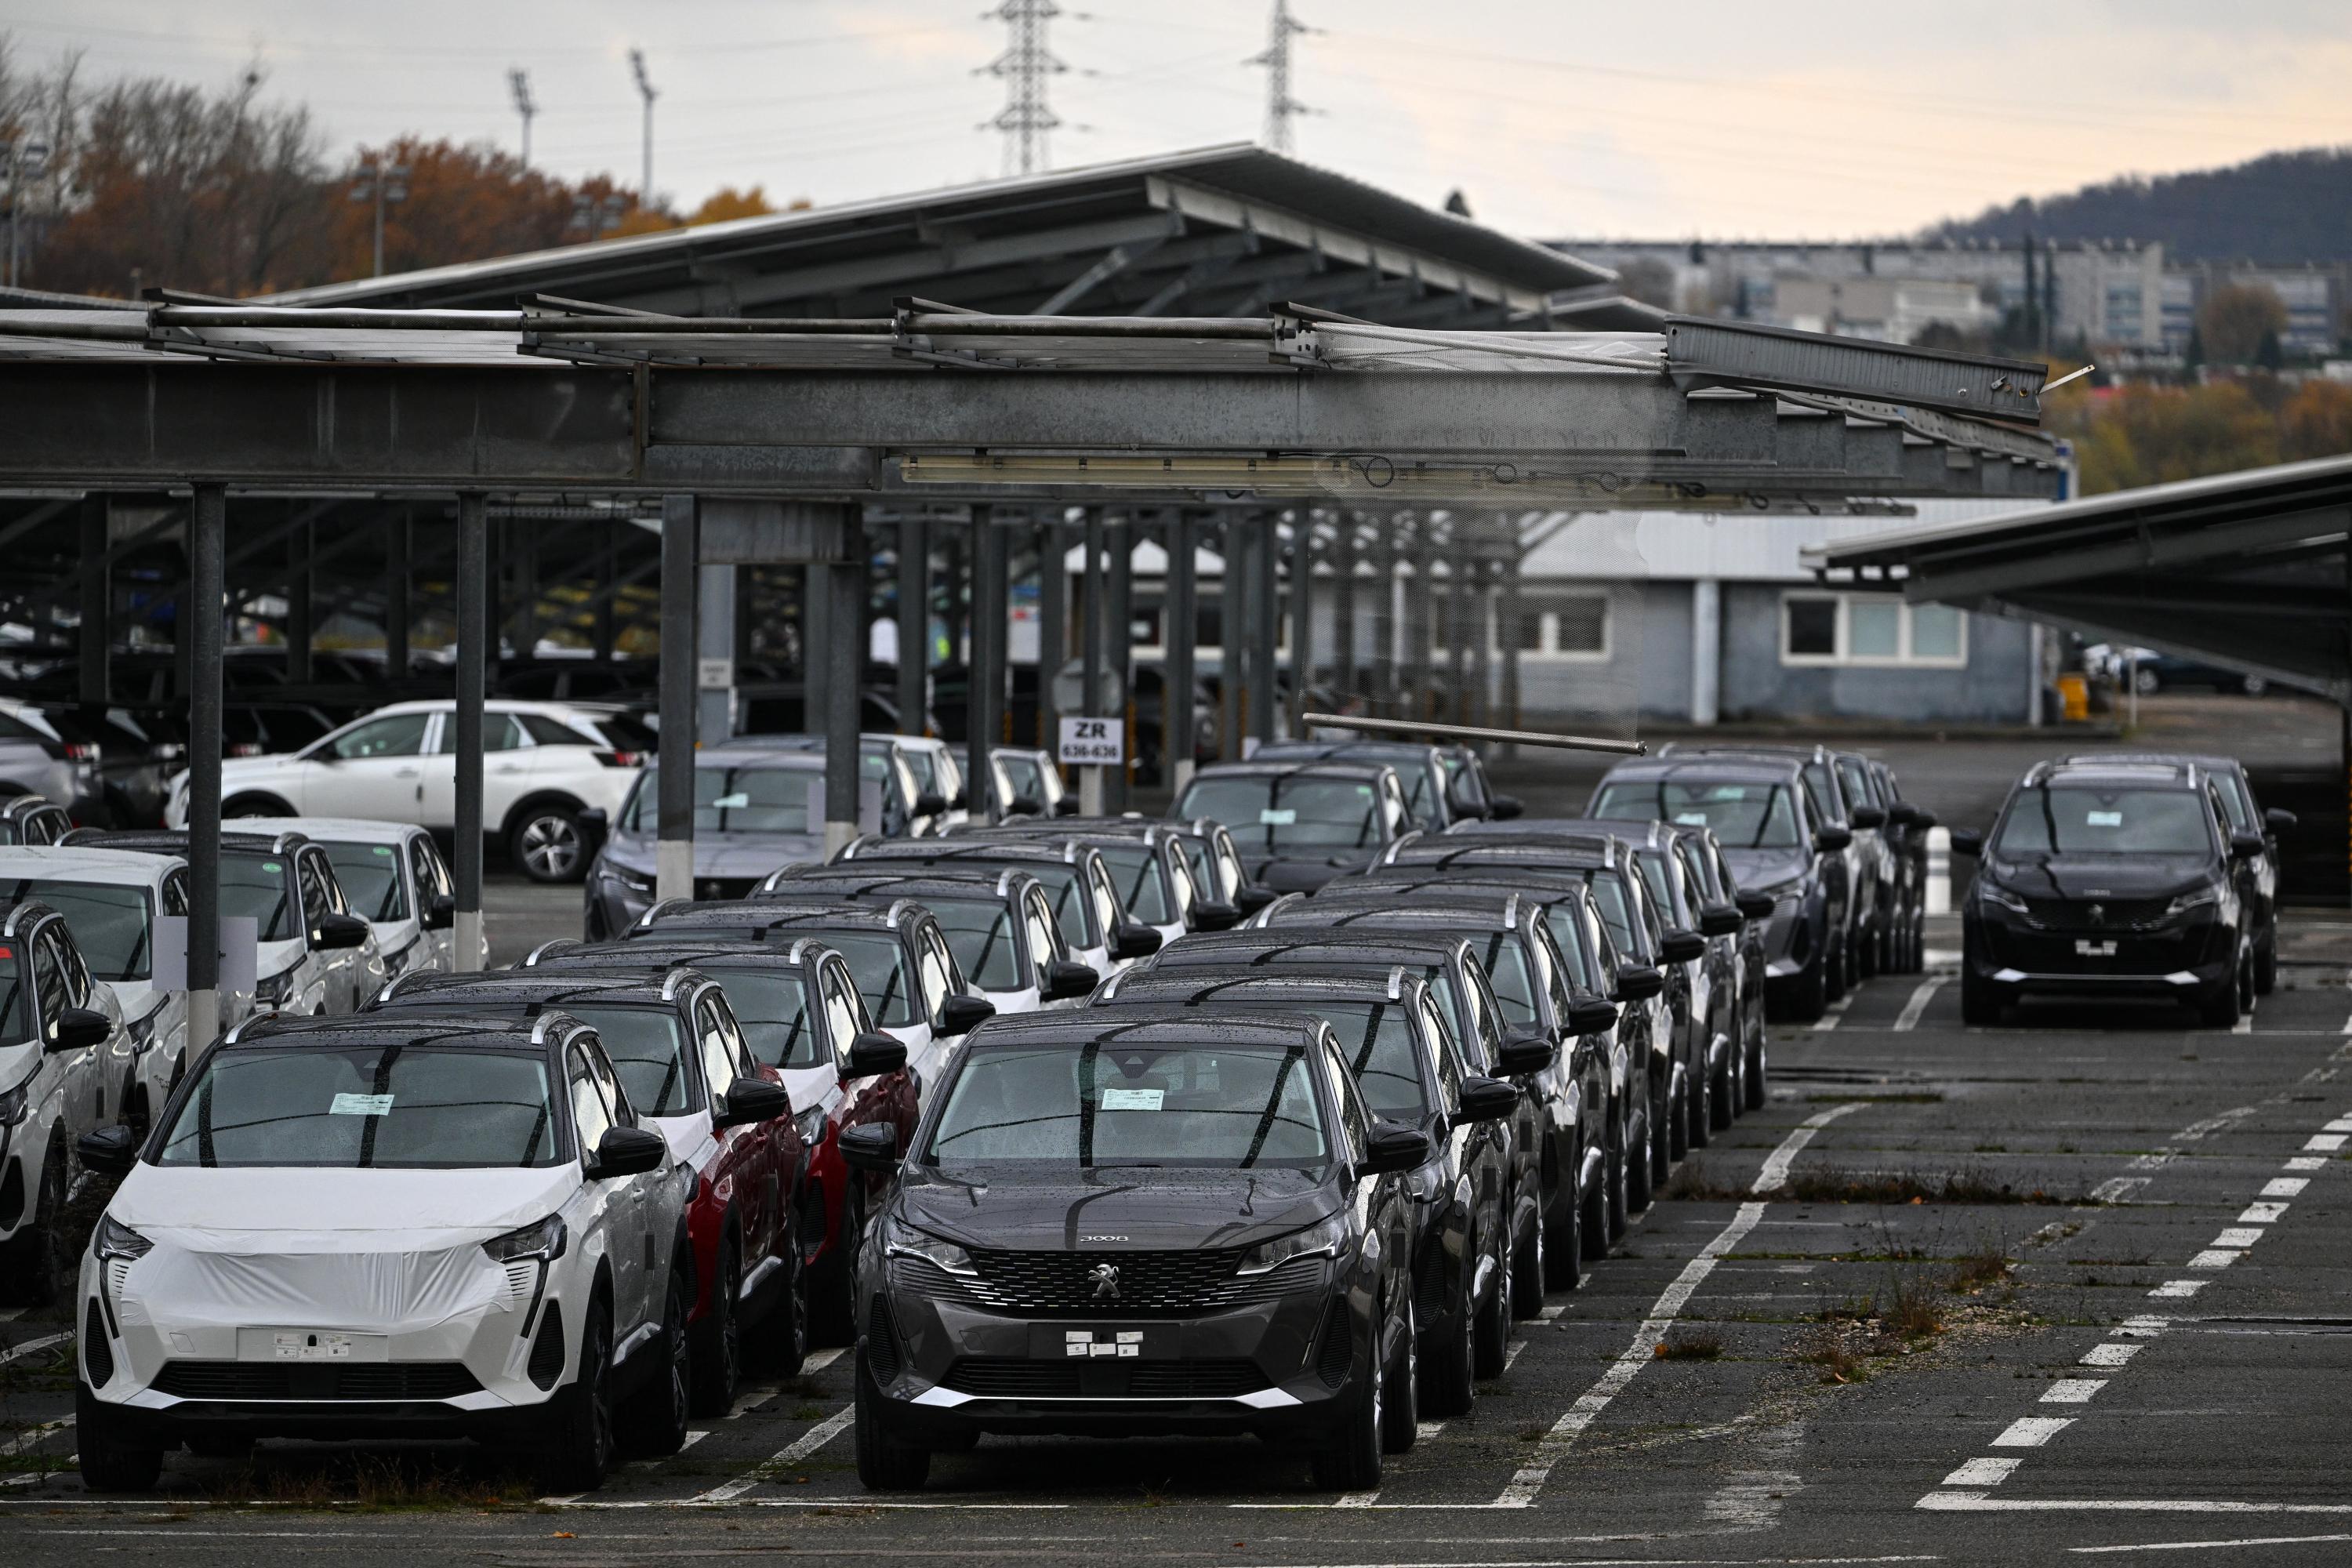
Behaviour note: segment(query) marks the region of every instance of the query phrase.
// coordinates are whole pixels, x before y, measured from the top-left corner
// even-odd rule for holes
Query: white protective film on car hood
[[[37,1071],[42,1053],[37,1042],[26,1042],[18,1045],[0,1047],[0,1094],[8,1093],[30,1080]]]
[[[167,1303],[173,1326],[295,1324],[352,1330],[414,1330],[501,1301],[505,1277],[479,1249],[482,1240],[541,1219],[562,1206],[579,1183],[577,1168],[568,1162],[551,1168],[510,1170],[372,1171],[271,1168],[228,1170],[137,1167],[110,1206],[110,1215],[156,1244],[137,1264],[120,1311],[125,1323],[147,1323],[145,1301]]]

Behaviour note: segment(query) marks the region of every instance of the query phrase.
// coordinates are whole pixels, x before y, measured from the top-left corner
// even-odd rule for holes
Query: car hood
[[[115,1000],[126,1023],[138,1022],[161,1010],[168,1000],[169,994],[154,985],[151,980],[124,980],[101,982]]]
[[[2024,896],[2057,899],[2149,899],[2168,896],[2206,885],[2216,875],[2210,863],[2200,857],[2147,855],[2070,855],[1987,860],[1984,869],[1992,881]]]
[[[1248,1171],[1111,1167],[1087,1172],[977,1166],[961,1170],[909,1165],[902,1179],[898,1213],[917,1227],[980,1248],[1046,1251],[1184,1250],[1250,1245],[1312,1225],[1339,1208],[1341,1197],[1326,1173],[1273,1169]]]
[[[736,834],[716,835],[698,833],[693,842],[695,877],[744,878],[763,876],[789,864],[824,860],[822,838],[809,834]],[[613,837],[603,851],[613,863],[643,876],[654,876],[656,865],[656,839],[635,833]]]
[[[1801,848],[1763,849],[1756,848],[1739,849],[1727,847],[1722,853],[1742,889],[1769,888],[1801,876],[1807,868],[1807,858]]]
[[[37,1072],[42,1054],[37,1042],[28,1041],[0,1047],[0,1094],[9,1093],[27,1083]]]

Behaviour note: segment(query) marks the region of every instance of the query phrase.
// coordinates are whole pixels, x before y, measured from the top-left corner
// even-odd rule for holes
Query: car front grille
[[[454,1363],[310,1363],[175,1361],[165,1363],[152,1384],[157,1392],[183,1399],[236,1401],[298,1400],[410,1401],[447,1399],[479,1392],[482,1386],[465,1364]]]
[[[2088,933],[2140,931],[2159,929],[2170,922],[2169,900],[2124,900],[2028,899],[2026,920],[2042,929]]]
[[[978,1278],[955,1277],[927,1264],[904,1267],[895,1275],[898,1284],[930,1299],[961,1300],[1000,1310],[1039,1316],[1150,1316],[1190,1314],[1261,1303],[1319,1286],[1326,1264],[1320,1257],[1293,1258],[1262,1274],[1238,1276],[1243,1248],[1162,1252],[1071,1252],[974,1250],[971,1255]],[[1095,1271],[1105,1264],[1118,1271],[1109,1289]]]
[[[992,1357],[963,1357],[952,1364],[942,1382],[950,1390],[981,1397],[1013,1399],[1046,1399],[1087,1397],[1188,1399],[1233,1398],[1269,1387],[1269,1381],[1254,1362],[1244,1359],[1143,1361],[1065,1361]]]

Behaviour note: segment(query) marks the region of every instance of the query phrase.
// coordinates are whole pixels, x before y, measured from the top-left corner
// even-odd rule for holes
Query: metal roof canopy
[[[1777,499],[1840,505],[1855,497],[2051,494],[2059,478],[2048,437],[1978,416],[1974,384],[2007,374],[2027,389],[2000,400],[2013,418],[2036,417],[2040,367],[1709,325],[1705,334],[1446,333],[1334,319],[1305,308],[1271,318],[989,317],[936,310],[911,300],[886,318],[791,321],[158,305],[144,310],[0,312],[0,488],[170,486],[208,479],[255,490],[866,496],[940,485],[975,497],[1010,487],[1303,497],[1402,504],[1539,505],[1596,500],[1675,506],[1770,505]]]
[[[1960,524],[1902,531],[1809,550],[1805,559],[1824,580],[1899,586],[1906,598],[2063,623],[2321,691],[2352,704],[2351,595],[2347,586],[2347,536],[2352,526],[2352,458],[2340,456],[2125,491]]]
[[[1071,313],[1253,315],[1286,296],[1400,323],[1487,326],[1541,320],[1549,294],[1587,290],[1613,280],[1614,273],[1364,184],[1247,144],[1230,144],[825,208],[771,215],[292,291],[275,302],[303,305],[505,306],[534,291],[592,300],[609,306],[697,316],[869,315],[908,292],[1003,315]]]

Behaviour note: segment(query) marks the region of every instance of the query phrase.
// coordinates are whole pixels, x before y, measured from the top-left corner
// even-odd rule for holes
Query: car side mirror
[[[948,997],[941,1009],[937,1033],[943,1037],[956,1037],[964,1035],[996,1016],[995,1005],[984,998],[965,994],[953,994]]]
[[[1499,1076],[1513,1077],[1543,1072],[1551,1066],[1556,1055],[1554,1047],[1547,1037],[1534,1032],[1512,1035],[1505,1040],[1496,1056],[1496,1068]]]
[[[1496,793],[1489,797],[1486,815],[1490,820],[1506,821],[1519,818],[1524,813],[1525,804],[1518,796]]]
[[[1007,805],[1006,809],[1008,815],[1043,816],[1045,810],[1043,803],[1035,796],[1024,795],[1013,795]]]
[[[108,1175],[121,1175],[131,1171],[136,1163],[141,1140],[137,1131],[120,1124],[99,1129],[81,1134],[76,1141],[75,1148],[78,1158],[84,1168]]]
[[[456,906],[454,897],[445,894],[436,894],[425,902],[422,916],[422,927],[432,931],[453,929]]]
[[[346,950],[359,947],[367,942],[373,929],[366,921],[354,915],[330,911],[310,931],[310,945],[316,950]]]
[[[1207,931],[1230,930],[1244,917],[1238,904],[1223,900],[1202,900],[1195,902],[1192,911],[1195,929]]]
[[[1055,1001],[1081,998],[1089,995],[1100,982],[1098,972],[1092,966],[1074,960],[1059,959],[1049,962],[1046,973],[1045,1000]]]
[[[2242,830],[2231,834],[2230,847],[2232,857],[2239,859],[2250,859],[2263,853],[2267,846],[2263,835],[2249,830]]]
[[[947,803],[950,809],[967,809],[971,802],[971,795],[968,787],[960,787]]]
[[[592,1156],[587,1173],[593,1180],[607,1180],[650,1173],[659,1168],[667,1157],[667,1142],[660,1133],[638,1127],[614,1126],[604,1131]]]
[[[1458,778],[1447,788],[1446,800],[1450,816],[1457,819],[1484,819],[1490,814],[1491,803],[1481,799],[1464,778]]]
[[[1814,845],[1817,849],[1823,852],[1838,852],[1846,848],[1853,843],[1853,829],[1843,823],[1832,823],[1817,829],[1814,835]]]
[[[2264,824],[2269,832],[2274,835],[2283,835],[2292,830],[2297,826],[2298,818],[2295,813],[2279,808],[2269,808],[2264,813]]]
[[[1505,1080],[1486,1077],[1469,1077],[1465,1079],[1461,1089],[1459,1120],[1469,1122],[1487,1122],[1506,1120],[1514,1115],[1522,1100],[1517,1087]]]
[[[1883,808],[1874,805],[1865,805],[1853,807],[1849,816],[1853,826],[1861,829],[1876,829],[1885,826],[1889,819],[1887,812]]]
[[[1736,895],[1733,901],[1738,910],[1748,921],[1768,920],[1773,912],[1775,900],[1772,895],[1759,890],[1742,890]]]
[[[1386,1121],[1375,1123],[1370,1138],[1367,1155],[1360,1173],[1379,1174],[1410,1172],[1428,1161],[1431,1153],[1431,1142],[1421,1130]]]
[[[1619,965],[1613,999],[1621,1003],[1643,1000],[1656,996],[1664,991],[1664,976],[1657,968],[1629,963]]]
[[[104,1044],[113,1033],[111,1023],[103,1013],[89,1008],[68,1007],[62,1010],[52,1026],[45,1049],[53,1053],[84,1048]]]
[[[895,1037],[879,1031],[867,1031],[856,1035],[849,1046],[847,1078],[863,1078],[894,1072],[905,1067],[908,1052],[906,1045]]]
[[[790,1092],[781,1084],[753,1076],[736,1077],[724,1089],[724,1110],[714,1116],[714,1127],[722,1128],[764,1122],[792,1114]]]
[[[1949,835],[1949,847],[1952,853],[1971,856],[1981,855],[1984,844],[1984,837],[1981,831],[1967,829],[1951,829]]]
[[[1569,1032],[1580,1036],[1602,1033],[1614,1027],[1620,1020],[1620,1011],[1616,1005],[1592,993],[1578,992],[1573,994],[1568,1016]]]
[[[1162,944],[1162,937],[1155,928],[1134,921],[1124,921],[1118,927],[1113,946],[1114,956],[1123,960],[1131,960],[1148,957],[1159,952]]]
[[[1237,891],[1234,901],[1244,917],[1259,913],[1280,896],[1276,890],[1263,883],[1253,881],[1245,884]]]
[[[1706,938],[1698,931],[1685,930],[1675,930],[1665,933],[1661,945],[1662,957],[1668,963],[1686,963],[1703,958],[1706,951]]]
[[[1918,807],[1907,802],[1896,801],[1887,813],[1887,820],[1895,826],[1907,829],[1918,826],[1921,813]]]
[[[593,841],[600,840],[606,836],[609,825],[609,814],[602,807],[590,807],[575,813],[574,819],[584,837]]]
[[[926,791],[919,794],[916,800],[914,809],[917,815],[936,816],[950,809],[950,803],[946,796],[935,791]]]
[[[1698,928],[1701,934],[1709,938],[1738,934],[1746,919],[1736,904],[1725,900],[1707,903],[1701,910]]]
[[[838,1135],[838,1145],[844,1161],[852,1170],[869,1174],[886,1174],[896,1169],[899,1162],[897,1129],[887,1123],[864,1123],[844,1129]]]
[[[1053,815],[1059,816],[1070,816],[1079,815],[1082,808],[1081,803],[1076,796],[1065,795],[1056,801]]]

